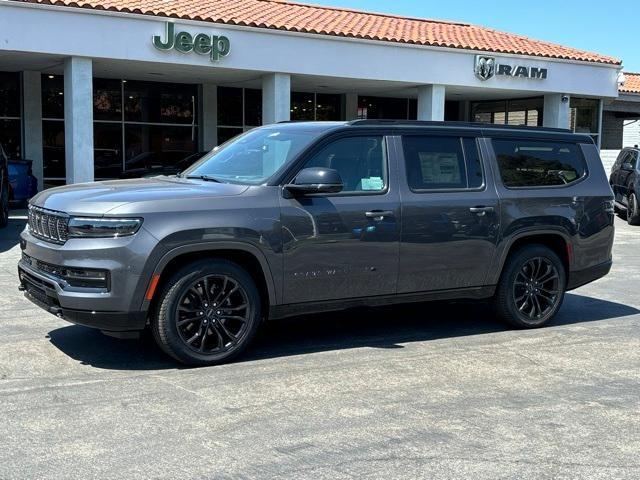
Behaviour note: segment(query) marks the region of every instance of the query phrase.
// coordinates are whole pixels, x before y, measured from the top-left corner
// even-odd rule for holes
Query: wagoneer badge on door
[[[175,24],[167,21],[165,40],[163,41],[159,35],[154,35],[152,39],[153,45],[159,50],[166,51],[174,49],[182,53],[187,53],[194,52],[201,55],[209,55],[212,62],[218,61],[220,58],[228,55],[230,51],[230,40],[225,36],[210,35],[201,33],[195,35],[182,31],[175,34]]]

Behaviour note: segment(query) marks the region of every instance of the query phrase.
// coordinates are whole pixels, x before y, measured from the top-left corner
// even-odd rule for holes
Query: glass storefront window
[[[43,120],[42,124],[43,132],[43,151],[44,173],[45,179],[64,179],[66,175],[65,160],[65,153],[64,142],[65,138],[64,127],[64,122],[56,120]]]
[[[8,72],[0,72],[0,118],[20,118],[20,77],[18,73]]]
[[[313,93],[291,92],[291,120],[304,121],[313,121],[315,117],[314,100],[315,96]]]
[[[44,119],[64,119],[64,78],[60,75],[43,75],[41,80],[42,86],[42,115]]]
[[[536,126],[542,126],[542,119],[543,105],[544,101],[542,97],[535,98],[479,102],[471,102],[471,120],[475,122],[499,124]]]
[[[197,133],[195,128],[180,126],[142,125],[125,125],[125,172],[131,173],[134,171],[142,176],[150,171],[176,165],[180,161],[190,156],[197,150]]]
[[[262,125],[262,90],[256,89],[244,89],[245,101],[244,110],[245,114],[244,123],[247,126],[253,126],[253,127]]]
[[[20,74],[11,72],[0,72],[0,142],[6,154],[11,158],[21,158],[21,124],[20,120],[21,112],[20,100],[21,96],[20,91]]]
[[[154,82],[124,81],[124,95],[125,121],[132,122],[181,124],[195,124],[197,99],[197,89],[195,85],[159,83]]]
[[[577,133],[584,133],[597,136],[599,129],[598,123],[599,113],[599,99],[573,98],[570,99],[571,119],[571,130]]]
[[[342,95],[336,94],[316,94],[316,120],[321,121],[338,121],[342,120]]]
[[[218,109],[217,107],[218,125],[223,126],[236,126],[241,127],[244,125],[243,110],[243,88],[223,87],[218,87],[217,91]]]
[[[21,158],[21,128],[20,119],[0,119],[0,144],[9,158]]]
[[[198,144],[197,107],[197,89],[195,85],[174,84],[93,78],[94,112],[94,175],[97,180],[118,178],[125,174],[129,176],[141,176],[149,174],[176,173],[176,169],[186,168],[180,162],[196,153]],[[44,174],[47,186],[65,180],[64,117],[63,76],[44,75],[42,79],[43,87],[43,140]],[[156,170],[160,166],[169,168],[165,170]]]
[[[338,121],[342,119],[342,95],[336,94],[323,94],[304,92],[292,92],[291,97],[291,120],[302,121]]]
[[[120,123],[112,123],[94,122],[94,175],[96,179],[118,178],[121,174],[123,170],[122,143],[123,142],[122,133],[123,125]]]
[[[405,98],[371,97],[358,97],[358,118],[363,119],[378,119],[401,120],[407,120],[409,117],[409,99]]]
[[[94,111],[94,120],[117,121],[122,121],[122,80],[100,79],[93,79]]]

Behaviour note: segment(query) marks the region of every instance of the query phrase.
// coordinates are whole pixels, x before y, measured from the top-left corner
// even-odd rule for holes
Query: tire
[[[189,263],[172,275],[161,290],[156,311],[152,318],[151,326],[154,338],[163,351],[178,361],[191,366],[209,366],[227,362],[244,352],[255,335],[262,318],[260,294],[251,276],[243,269],[230,261],[219,259],[210,259]]]
[[[9,217],[9,210],[8,185],[4,185],[1,191],[0,200],[0,228],[3,228],[7,226]]]
[[[542,245],[528,245],[518,250],[511,255],[505,264],[493,301],[495,311],[501,320],[516,328],[538,328],[544,326],[552,320],[562,304],[566,287],[566,273],[564,264],[552,250]]]
[[[628,198],[627,207],[627,213],[626,217],[629,225],[640,225],[640,208],[635,193],[631,193]]]

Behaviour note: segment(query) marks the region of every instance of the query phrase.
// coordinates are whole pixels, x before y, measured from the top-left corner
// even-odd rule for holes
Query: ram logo
[[[481,80],[485,81],[493,77],[495,74],[496,61],[494,57],[484,56],[480,55],[476,55],[475,60],[475,75]]]

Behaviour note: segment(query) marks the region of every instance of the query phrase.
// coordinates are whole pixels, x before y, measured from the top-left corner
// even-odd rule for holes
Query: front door
[[[336,194],[317,194],[293,198],[281,198],[281,218],[283,233],[284,271],[284,304],[395,294],[397,285],[400,211],[396,171],[388,154],[387,141],[383,135],[344,136],[327,141],[312,153],[300,168],[319,167],[331,168],[338,171],[344,183],[343,191]]]
[[[398,293],[411,293],[483,286],[495,256],[499,229],[499,204],[494,186],[481,161],[476,135],[468,131],[457,133],[409,134],[395,138],[399,157],[403,225],[401,239]]]

